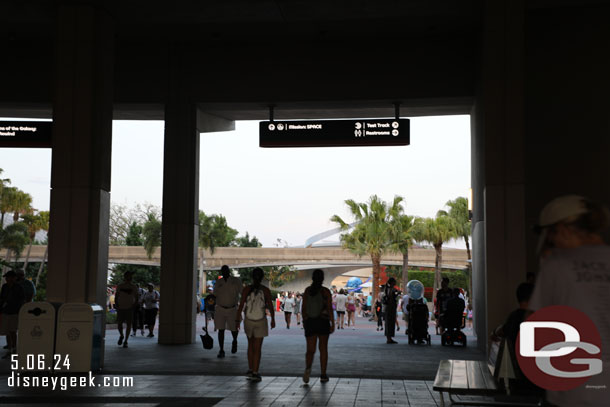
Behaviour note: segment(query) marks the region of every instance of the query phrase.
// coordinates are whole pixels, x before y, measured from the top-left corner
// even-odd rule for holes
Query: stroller
[[[464,301],[458,297],[455,297],[448,301],[446,312],[441,316],[442,320],[442,324],[444,331],[441,337],[441,342],[442,346],[458,344],[466,348],[467,342],[466,335],[460,330],[465,327],[465,322],[463,316],[465,305]]]
[[[428,332],[428,327],[429,313],[428,308],[424,303],[422,298],[415,300],[410,298],[407,307],[409,311],[408,318],[408,343],[412,344],[416,342],[420,344],[426,341],[428,345],[431,345],[431,338]]]

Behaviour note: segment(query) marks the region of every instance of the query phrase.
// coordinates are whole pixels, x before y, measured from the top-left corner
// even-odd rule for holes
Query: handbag
[[[200,335],[201,340],[202,342],[203,348],[208,350],[213,348],[213,346],[214,342],[212,337],[208,334],[207,323],[207,317],[205,317],[206,323],[205,327],[202,327],[202,329],[205,333],[205,335]]]

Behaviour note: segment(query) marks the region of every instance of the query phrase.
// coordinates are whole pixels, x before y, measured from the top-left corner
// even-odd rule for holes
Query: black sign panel
[[[26,147],[51,148],[52,122],[30,121],[0,121],[0,147]]]
[[[410,124],[409,119],[363,119],[361,120],[323,120],[301,121],[265,121],[259,123],[259,137],[260,147],[341,147],[364,146],[399,146],[410,145]]]

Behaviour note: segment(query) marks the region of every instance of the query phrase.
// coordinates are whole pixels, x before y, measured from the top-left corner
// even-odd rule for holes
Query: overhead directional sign
[[[0,147],[27,147],[50,148],[51,144],[52,122],[34,121],[0,121]]]
[[[363,119],[361,120],[322,120],[300,121],[264,121],[259,124],[259,137],[260,147],[340,147],[363,146],[399,146],[410,145],[410,124],[409,119]]]

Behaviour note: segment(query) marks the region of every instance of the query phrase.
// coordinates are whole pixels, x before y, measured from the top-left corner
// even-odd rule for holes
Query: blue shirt
[[[367,296],[366,304],[369,308],[372,304],[372,297],[370,294],[369,296]]]

